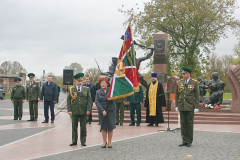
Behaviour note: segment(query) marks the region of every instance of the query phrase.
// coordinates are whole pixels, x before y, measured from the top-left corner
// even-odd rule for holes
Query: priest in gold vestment
[[[165,97],[163,87],[161,83],[157,81],[157,73],[153,73],[151,74],[151,78],[152,82],[149,85],[146,92],[146,98],[144,106],[147,108],[146,113],[146,123],[150,123],[146,126],[153,126],[155,123],[155,126],[158,126],[159,123],[164,123],[164,120],[162,112],[162,107],[165,107],[166,105]],[[162,96],[159,96],[160,95]]]

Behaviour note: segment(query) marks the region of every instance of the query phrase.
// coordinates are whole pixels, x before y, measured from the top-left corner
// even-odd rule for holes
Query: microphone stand
[[[59,112],[54,115],[55,118],[57,114],[58,115],[61,111],[67,107],[67,104],[66,106],[59,111]],[[67,86],[67,97],[68,95],[68,84]]]
[[[181,128],[176,128],[171,130],[169,126],[169,117],[170,103],[170,93],[175,90],[170,90],[172,91],[169,91],[159,95],[160,96],[165,96],[163,95],[167,94],[167,99],[168,103],[167,103],[168,117],[168,126],[167,130],[158,130],[158,132],[163,131],[170,131],[175,133],[175,130],[179,130]]]
[[[57,113],[56,113],[54,117],[57,117],[55,116],[59,114],[58,113],[59,113],[64,109],[68,106],[67,105],[63,108]]]

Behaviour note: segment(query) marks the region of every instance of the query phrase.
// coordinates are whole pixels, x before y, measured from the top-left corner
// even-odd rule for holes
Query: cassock
[[[164,120],[162,112],[162,106],[166,106],[166,104],[164,92],[163,87],[161,83],[157,81],[158,82],[151,82],[148,86],[146,93],[146,98],[145,102],[144,107],[147,107],[146,114],[146,123],[158,124],[159,123],[164,123]],[[162,96],[159,96],[160,95]]]

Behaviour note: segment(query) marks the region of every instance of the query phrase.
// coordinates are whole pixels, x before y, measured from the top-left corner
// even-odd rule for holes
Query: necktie
[[[78,91],[80,91],[80,87],[78,87]]]
[[[185,80],[185,86],[187,89],[187,80]]]
[[[30,82],[30,86],[32,86],[32,83],[34,82]]]

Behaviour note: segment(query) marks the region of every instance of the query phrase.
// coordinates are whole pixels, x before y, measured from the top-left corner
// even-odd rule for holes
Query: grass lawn
[[[232,99],[232,94],[230,93],[223,93],[223,99]],[[209,92],[207,92],[206,96],[203,97],[209,97]]]

